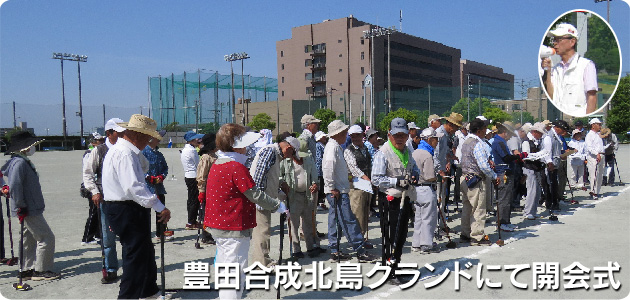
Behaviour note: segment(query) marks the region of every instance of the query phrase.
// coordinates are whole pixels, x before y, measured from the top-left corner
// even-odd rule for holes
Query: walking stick
[[[504,242],[501,237],[500,218],[500,211],[498,201],[499,203],[498,194],[498,184],[495,184],[495,193],[497,205],[496,213],[497,217],[497,229],[499,237],[499,238],[496,242],[497,245],[502,246],[504,245]]]
[[[616,157],[613,158],[616,168],[617,168],[617,176],[618,174],[620,184],[622,185],[624,184],[621,178],[617,162]]]
[[[27,291],[33,289],[27,283],[23,283],[22,277],[23,267],[23,253],[24,223],[24,219],[23,221],[19,223],[21,224],[20,235],[19,264],[19,282],[13,284],[14,289],[21,291]]]
[[[333,196],[335,200],[335,224],[337,232],[336,236],[337,240],[336,250],[337,256],[337,264],[338,262],[339,264],[341,255],[340,250],[340,232],[338,232],[342,229],[340,228],[338,215],[339,203],[341,197],[340,196],[338,197],[333,195]]]
[[[9,259],[6,263],[7,265],[12,266],[16,264],[18,258],[14,256],[14,250],[13,239],[11,221],[9,198],[9,195],[5,195],[6,200],[7,212],[8,223],[9,229],[9,233],[11,249],[11,259]]]
[[[161,283],[162,287],[161,292],[161,299],[165,299],[165,293],[166,289],[165,284],[165,271],[164,246],[164,234],[163,234],[166,229],[166,224],[160,223],[158,230],[161,230],[162,234],[162,238],[160,240],[160,247],[161,255],[160,253],[161,263]]]
[[[284,235],[284,224],[286,216],[287,215],[283,212],[280,216],[280,249],[279,254],[278,265],[282,265],[283,248],[284,242],[283,243]],[[280,288],[281,288],[280,284],[278,284],[276,299],[280,299]]]
[[[444,231],[446,232],[448,240],[449,240],[445,246],[450,249],[455,248],[457,247],[455,242],[452,241],[450,237],[450,229],[447,225],[445,219],[444,221],[444,216],[441,210],[438,209],[439,214],[443,222],[444,227]]]
[[[201,204],[200,202],[200,207],[198,211],[198,225],[199,223],[201,224],[201,228],[198,228],[197,233],[197,239],[195,244],[195,248],[198,249],[203,249],[200,245],[200,241],[199,243],[202,227],[203,229],[203,213],[205,212],[204,207],[205,209],[205,202],[204,200]],[[162,234],[162,241],[164,238],[164,234]]]
[[[292,238],[292,233],[291,220],[290,215],[289,215],[287,219],[287,223],[289,238],[290,259],[293,259],[293,255]],[[287,194],[287,209],[289,212],[290,213],[290,203],[289,205],[290,200]],[[298,243],[299,241],[299,236],[298,238]]]
[[[385,226],[386,225],[385,218],[386,214],[384,212],[384,201],[387,201],[387,196],[383,196],[385,197],[378,197],[382,199],[377,199],[379,203],[378,203],[380,215],[379,222],[380,220],[381,235],[382,255],[381,266],[385,266],[386,249],[385,236],[386,233],[389,226],[387,222],[387,230]]]

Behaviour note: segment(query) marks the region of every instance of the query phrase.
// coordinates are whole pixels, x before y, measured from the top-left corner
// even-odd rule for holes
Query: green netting
[[[232,75],[222,75],[217,72],[211,73],[203,71],[189,73],[185,72],[183,74],[153,77],[149,78],[151,106],[151,117],[156,120],[160,128],[171,123],[175,122],[186,127],[193,127],[197,123],[214,123],[223,124],[231,121]],[[234,99],[243,98],[243,88],[245,98],[255,102],[273,101],[277,100],[278,90],[278,79],[266,77],[258,77],[247,75],[234,74]]]

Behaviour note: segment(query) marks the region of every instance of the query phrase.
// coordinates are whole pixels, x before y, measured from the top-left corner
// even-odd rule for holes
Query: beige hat
[[[347,129],[348,129],[349,126],[343,123],[343,121],[339,120],[333,120],[328,126],[328,136],[331,138],[336,135]]]
[[[548,120],[545,120],[541,122],[544,126],[549,126],[552,122]]]
[[[611,132],[612,131],[608,128],[604,128],[600,131],[599,135],[601,138],[605,138],[609,136]]]
[[[577,134],[581,134],[582,132],[582,131],[578,129],[574,129],[572,132],[572,136],[575,136]]]
[[[307,114],[308,115],[304,115],[301,119],[301,124],[319,123],[322,121],[318,119],[311,115]]]
[[[137,132],[148,135],[159,140],[163,138],[157,131],[157,125],[156,121],[146,116],[139,114],[135,114],[130,117],[130,122],[118,123],[118,125],[125,129]]]
[[[445,120],[457,126],[457,127],[461,127],[463,119],[463,117],[462,115],[458,113],[452,112],[449,117],[444,117]]]
[[[428,125],[430,126],[432,122],[436,120],[440,120],[441,118],[440,116],[436,114],[433,114],[428,117]]]
[[[531,127],[530,132],[533,131],[537,131],[543,134],[547,133],[546,132],[544,123],[540,122],[537,122]]]
[[[522,125],[520,129],[527,133],[529,133],[533,125],[530,123],[526,123]]]

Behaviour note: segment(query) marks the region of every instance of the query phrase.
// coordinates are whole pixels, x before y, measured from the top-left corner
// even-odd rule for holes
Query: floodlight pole
[[[231,80],[232,100],[232,118],[231,122],[236,124],[235,113],[235,105],[234,84],[234,78],[233,65],[233,61],[236,60],[236,53],[232,53],[224,56],[224,60],[230,62],[231,72]]]

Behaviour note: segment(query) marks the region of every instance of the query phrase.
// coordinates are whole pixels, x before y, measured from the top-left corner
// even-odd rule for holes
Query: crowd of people
[[[321,121],[310,114],[301,118],[303,131],[297,136],[288,132],[278,135],[273,143],[271,131],[264,129],[258,132],[237,124],[225,124],[217,132],[203,135],[191,131],[185,134],[186,145],[180,152],[186,187],[187,230],[196,230],[204,243],[217,245],[216,262],[239,263],[242,270],[248,266],[250,245],[252,249],[252,260],[273,271],[277,262],[270,257],[272,212],[288,215],[291,259],[316,258],[326,252],[333,263],[356,257],[359,263],[381,262],[395,270],[401,262],[404,246],[423,254],[440,252],[437,242],[449,231],[446,222],[454,216],[452,206],[462,204],[459,244],[488,245],[493,243],[486,233],[487,220],[495,217],[499,231],[518,231],[513,212],[523,212],[523,221],[552,216],[560,210],[560,202],[578,204],[565,196],[566,188],[588,190],[592,199],[599,198],[601,186],[615,183],[617,139],[596,117],[590,120],[588,130],[579,121],[571,126],[563,120],[518,124],[491,121],[481,115],[467,123],[459,113],[446,116],[430,115],[425,128],[397,117],[391,120],[387,132],[381,133],[360,123],[351,126],[338,119],[327,125],[327,133],[320,131]],[[105,124],[105,136],[94,133],[92,147],[83,155],[81,195],[87,199],[89,210],[81,245],[100,244],[103,255],[101,284],[120,282],[119,298],[145,298],[158,294],[154,243],[171,240],[174,233],[165,226],[172,214],[166,205],[164,182],[170,169],[158,146],[165,132],[158,132],[156,121],[142,115],[133,115],[128,123],[114,117]],[[36,168],[28,158],[41,140],[26,132],[13,134],[7,154],[12,157],[1,169],[2,193],[10,196],[12,214],[22,223],[24,235],[24,261],[19,276],[25,280],[57,279],[62,275],[53,271],[55,237],[43,216],[44,202]],[[371,216],[379,219],[381,253],[370,253],[375,246],[368,236]],[[241,298],[245,280],[241,279],[239,290],[219,290],[220,298]],[[327,211],[327,233],[317,232],[317,211]],[[119,264],[116,249],[116,236],[122,245],[122,277],[118,277]],[[155,237],[151,238],[151,209],[156,212]],[[395,272],[390,272],[389,284],[401,284]],[[414,228],[410,245],[406,245],[409,227]],[[350,247],[340,247],[342,235],[346,237]],[[328,239],[327,250],[320,244],[323,237]],[[540,204],[548,211],[543,215],[538,213]],[[350,248],[352,253],[341,251]]]

